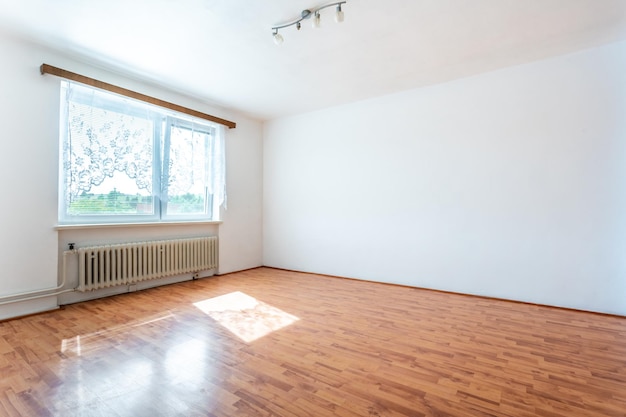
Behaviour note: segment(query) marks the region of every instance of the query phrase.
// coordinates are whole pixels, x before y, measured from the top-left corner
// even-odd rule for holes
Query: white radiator
[[[217,268],[218,258],[218,237],[206,237],[127,243],[87,247],[76,249],[78,256],[78,291],[87,291],[114,286],[131,284],[147,280],[188,273],[197,273],[201,271]]]

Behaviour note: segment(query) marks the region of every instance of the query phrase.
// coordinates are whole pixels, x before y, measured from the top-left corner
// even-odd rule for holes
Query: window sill
[[[104,228],[119,228],[142,227],[160,227],[177,226],[200,225],[218,225],[222,223],[222,221],[173,221],[169,222],[156,222],[134,223],[116,223],[94,224],[63,224],[54,226],[54,230],[70,230]]]

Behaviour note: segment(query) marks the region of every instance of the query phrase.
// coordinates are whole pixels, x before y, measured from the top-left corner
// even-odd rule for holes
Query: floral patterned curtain
[[[116,172],[123,173],[136,184],[138,189],[152,193],[153,165],[153,154],[155,123],[154,116],[150,114],[138,115],[130,115],[107,108],[97,107],[102,98],[98,96],[98,92],[73,84],[69,84],[66,110],[68,114],[67,139],[63,145],[64,159],[64,169],[67,174],[69,200],[83,193],[89,193],[93,186],[101,185],[104,180],[112,177]]]
[[[134,215],[167,218],[175,217],[219,219],[220,207],[225,207],[225,164],[223,127],[160,108],[70,82],[63,82],[64,98],[62,135],[64,207],[60,218],[72,216],[99,216]]]

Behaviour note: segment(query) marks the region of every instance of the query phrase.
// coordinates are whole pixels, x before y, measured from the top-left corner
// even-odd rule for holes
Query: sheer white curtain
[[[124,217],[124,221],[219,220],[221,207],[226,207],[225,169],[225,130],[223,126],[195,118],[131,99],[70,82],[63,82],[62,91],[61,133],[60,222],[93,221],[100,223],[115,222]]]
[[[210,174],[212,179],[210,192],[213,194],[213,207],[212,212],[215,221],[220,217],[220,208],[227,209],[226,178],[225,145],[225,130],[224,126],[218,125],[215,130],[215,139],[213,142],[214,149],[213,150],[213,160],[212,169]]]
[[[139,215],[154,215],[153,195],[154,191],[153,183],[157,172],[154,165],[154,138],[155,126],[158,122],[158,114],[145,106],[139,106],[131,100],[119,98],[114,102],[109,99],[110,94],[74,83],[64,82],[62,86],[63,105],[61,141],[63,192],[66,214],[73,215],[118,215],[131,213]],[[119,193],[139,197],[133,204],[119,204]],[[101,205],[95,201],[96,196],[100,196]],[[88,196],[93,196],[87,204]]]

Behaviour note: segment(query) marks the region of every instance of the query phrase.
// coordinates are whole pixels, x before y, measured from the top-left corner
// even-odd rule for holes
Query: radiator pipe
[[[62,281],[57,287],[53,288],[26,292],[0,297],[0,306],[3,305],[26,301],[53,296],[75,291],[77,289],[68,289],[62,290],[66,283],[67,267],[67,255],[76,253],[77,252],[75,249],[69,250],[63,252],[62,261]]]

